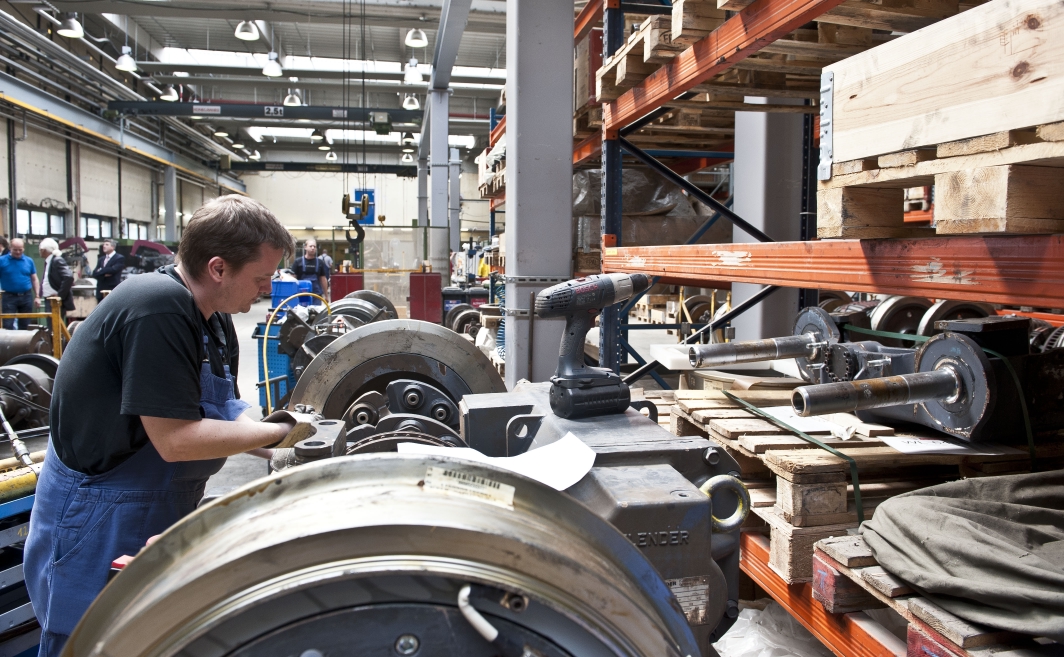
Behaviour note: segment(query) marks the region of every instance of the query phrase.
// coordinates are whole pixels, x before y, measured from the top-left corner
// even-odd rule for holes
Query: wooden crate
[[[1030,646],[1030,637],[970,623],[952,614],[926,598],[919,595],[906,583],[880,567],[861,536],[841,536],[818,541],[814,547],[812,597],[830,613],[848,613],[870,609],[888,607],[895,611],[908,623],[907,640],[907,655],[931,657],[966,657],[982,654],[986,655],[1014,650],[1026,644]]]

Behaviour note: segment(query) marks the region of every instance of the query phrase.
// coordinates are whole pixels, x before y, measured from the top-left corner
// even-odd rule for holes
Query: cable
[[[494,643],[499,635],[498,630],[492,625],[470,604],[469,599],[471,591],[471,585],[465,585],[459,592],[457,600],[459,609],[463,616],[470,624],[484,639],[490,643]]]
[[[264,379],[268,383],[265,387],[266,397],[266,415],[269,415],[272,409],[271,397],[269,381],[269,368],[267,356],[267,350],[269,334],[269,330],[278,312],[283,311],[287,303],[293,299],[303,296],[310,296],[321,300],[324,304],[328,313],[331,314],[331,307],[328,301],[322,296],[309,292],[299,292],[283,300],[271,313],[268,319],[263,337],[263,342],[261,355],[264,374]]]

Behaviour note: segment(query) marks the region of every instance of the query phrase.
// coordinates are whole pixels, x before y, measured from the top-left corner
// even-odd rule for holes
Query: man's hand
[[[276,444],[268,446],[272,448],[292,448],[297,443],[313,435],[316,431],[312,423],[318,416],[284,410],[278,410],[263,418],[262,422],[280,425],[287,428],[286,435]]]

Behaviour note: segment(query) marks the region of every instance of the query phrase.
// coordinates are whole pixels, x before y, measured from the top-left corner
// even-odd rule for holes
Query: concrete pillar
[[[449,176],[448,143],[449,91],[430,89],[426,98],[430,104],[429,119],[431,123],[429,164],[431,168],[430,225],[434,227],[446,227],[448,223],[448,180]]]
[[[459,151],[456,147],[449,150],[449,178],[450,182],[449,191],[449,245],[452,252],[461,250],[460,221],[460,166]]]
[[[733,172],[734,212],[778,242],[801,240],[803,115],[762,112],[735,112],[735,155]],[[790,335],[798,308],[798,289],[783,288],[733,321],[737,340],[749,340]],[[747,284],[732,284],[732,304],[737,304],[755,294],[763,286]],[[747,98],[747,102],[787,104],[800,104],[804,101],[788,99]],[[733,228],[733,242],[756,242],[739,228]]]
[[[572,244],[572,91],[573,13],[571,0],[507,0],[507,59],[506,276],[506,383],[511,389],[518,380],[546,381],[555,372],[564,323],[563,319],[529,319],[530,295],[571,276]],[[534,321],[531,346],[529,338],[529,321]],[[511,317],[511,309],[527,313]]]
[[[176,169],[172,166],[166,166],[164,169],[164,207],[165,241],[172,242],[177,240],[177,196],[178,192],[177,188]]]
[[[429,167],[427,158],[423,158],[419,156],[417,163],[418,169],[418,198],[417,221],[418,226],[429,226],[428,213],[428,173]]]

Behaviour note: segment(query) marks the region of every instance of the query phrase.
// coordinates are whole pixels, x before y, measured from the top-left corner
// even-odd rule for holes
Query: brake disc
[[[917,334],[919,329],[921,320],[927,311],[933,305],[930,299],[920,297],[906,296],[893,296],[886,299],[876,306],[870,317],[872,330],[909,334]],[[886,346],[911,348],[915,343],[911,341],[888,338],[877,338],[877,341]]]
[[[459,593],[472,586],[471,606],[504,637],[542,657],[682,657],[701,653],[673,593],[641,551],[609,523],[569,496],[516,474],[464,460],[422,455],[371,454],[321,460],[258,480],[195,511],[138,554],[97,598],[69,639],[67,653],[89,657],[277,657],[344,654],[492,657],[499,650],[475,631],[457,606]]]

